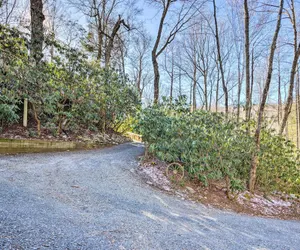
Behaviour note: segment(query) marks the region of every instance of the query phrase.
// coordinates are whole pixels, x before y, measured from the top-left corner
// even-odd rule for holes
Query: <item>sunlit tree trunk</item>
[[[299,78],[297,77],[296,83],[295,94],[296,98],[296,102],[295,106],[296,106],[295,110],[296,118],[296,134],[297,138],[296,139],[297,147],[299,150],[299,117],[300,119],[299,114]],[[297,75],[299,76],[299,72]]]
[[[250,93],[251,89],[250,88],[250,48],[249,29],[249,15],[248,4],[248,0],[244,0],[244,25],[245,47],[245,63],[246,63],[245,67],[246,75],[245,73],[246,85],[246,98],[245,117],[246,121],[249,121],[250,119],[250,104],[251,100]]]
[[[295,81],[295,77],[297,69],[299,57],[300,55],[300,42],[298,45],[298,38],[297,25],[295,9],[294,4],[294,0],[291,0],[291,4],[290,6],[292,15],[290,18],[293,27],[294,37],[294,54],[293,61],[290,73],[289,90],[287,100],[284,108],[284,112],[281,126],[280,130],[280,134],[282,134],[284,130],[287,125],[288,118],[291,111],[293,101],[293,97]]]
[[[217,11],[216,2],[217,1],[213,0],[214,17],[215,29],[215,35],[217,47],[218,59],[220,71],[221,76],[222,84],[225,100],[225,111],[227,115],[229,110],[228,103],[228,90],[226,85],[224,71],[222,58],[221,53],[221,47],[219,38],[219,34],[217,18]]]
[[[261,132],[261,128],[266,104],[272,78],[273,68],[274,55],[275,53],[277,42],[278,37],[281,25],[282,15],[283,10],[284,0],[280,0],[280,5],[278,13],[276,27],[272,41],[268,62],[268,64],[267,77],[264,85],[262,97],[259,108],[258,114],[257,125],[255,133],[255,150],[251,163],[250,175],[249,184],[249,188],[250,192],[254,192],[256,179],[256,175],[258,162],[258,155],[260,148]]]
[[[296,96],[296,101],[297,105],[296,112],[297,122],[296,120],[297,134],[297,147],[299,150],[300,146],[300,75],[299,68],[298,66],[297,75],[297,79]]]
[[[166,17],[171,3],[172,2],[171,0],[167,0],[163,10],[162,15],[160,21],[159,27],[156,39],[152,52],[152,61],[154,73],[154,103],[158,103],[159,95],[159,85],[160,77],[158,61],[157,60],[158,56],[157,54],[159,45],[161,40],[164,23]]]
[[[281,69],[280,64],[281,66],[280,61],[280,55],[278,52],[278,109],[277,111],[278,115],[277,113],[278,119],[278,124],[280,125],[282,117],[282,105],[281,88]]]
[[[125,23],[124,19],[122,19],[120,15],[119,15],[118,19],[114,25],[113,29],[109,37],[107,47],[106,45],[105,56],[105,67],[109,67],[110,65],[111,58],[112,54],[112,52],[114,45],[115,37],[116,37],[121,26],[122,25],[126,27],[128,31],[129,29],[130,31],[130,27]]]

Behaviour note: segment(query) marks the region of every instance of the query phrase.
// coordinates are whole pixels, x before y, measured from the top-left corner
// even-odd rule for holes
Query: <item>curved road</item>
[[[189,250],[198,249],[300,249],[300,221],[285,221],[253,217],[216,210],[186,201],[179,200],[175,197],[163,193],[143,183],[133,170],[137,167],[136,157],[143,153],[143,148],[138,144],[129,143],[101,150],[77,152],[34,154],[0,157],[0,249],[153,249],[184,249]]]

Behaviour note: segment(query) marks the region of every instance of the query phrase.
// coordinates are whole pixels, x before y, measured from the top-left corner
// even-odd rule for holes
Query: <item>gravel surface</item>
[[[300,221],[285,221],[253,217],[221,211],[190,202],[165,194],[145,184],[135,172],[137,165],[137,156],[141,155],[144,149],[140,144],[129,143],[101,150],[59,153],[33,154],[0,157],[0,249],[156,249],[269,249],[300,249]]]

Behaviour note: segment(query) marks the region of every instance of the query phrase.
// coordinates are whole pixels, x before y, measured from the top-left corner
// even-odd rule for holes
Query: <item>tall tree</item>
[[[3,23],[7,25],[9,24],[14,15],[14,13],[17,7],[17,0],[0,0],[0,23]]]
[[[277,16],[276,28],[275,29],[271,45],[270,50],[268,61],[268,65],[267,74],[260,103],[256,128],[255,135],[255,144],[256,150],[252,158],[251,164],[249,184],[249,188],[250,192],[253,192],[255,187],[257,167],[258,163],[258,153],[260,148],[261,132],[261,128],[266,104],[272,78],[274,57],[276,49],[279,32],[281,27],[282,15],[284,4],[284,0],[280,0],[279,8]]]
[[[287,11],[290,20],[292,24],[294,36],[293,48],[294,50],[293,60],[290,73],[289,88],[288,95],[284,110],[284,113],[280,130],[280,134],[282,134],[287,124],[288,118],[291,111],[292,104],[293,100],[293,96],[295,81],[295,77],[297,69],[299,57],[300,55],[300,42],[298,45],[298,36],[297,25],[295,9],[294,0],[291,0],[290,5],[290,9],[291,13]]]
[[[39,63],[43,56],[43,52],[44,32],[43,23],[45,19],[45,17],[43,13],[43,1],[41,0],[32,0],[30,1],[31,19],[31,48],[30,52],[36,63]]]
[[[299,73],[299,69],[298,67],[297,74],[296,87],[295,91],[296,97],[296,110],[295,108],[296,116],[296,130],[297,140],[296,138],[297,146],[298,150],[300,147],[300,142],[299,138],[300,134],[300,126],[299,128],[300,122],[300,106],[299,108],[300,100],[300,92],[299,94],[300,88],[300,82]]]
[[[118,19],[115,23],[112,30],[110,35],[108,35],[108,41],[105,52],[105,67],[109,67],[110,66],[111,56],[114,44],[115,38],[116,37],[118,32],[122,24],[129,32],[130,28],[128,24],[127,25],[124,19],[119,15]]]
[[[237,84],[237,97],[236,97],[232,99],[238,98],[236,99],[237,103],[237,121],[241,120],[240,119],[241,113],[241,99],[242,85],[244,77],[244,65],[243,61],[244,55],[243,57],[244,51],[244,40],[240,34],[243,32],[244,26],[245,25],[242,25],[240,21],[242,18],[243,13],[242,10],[243,5],[244,4],[239,1],[231,1],[233,2],[229,2],[230,8],[229,18],[231,32],[229,30],[228,34],[232,33],[232,37],[234,44],[234,50],[235,48],[233,55],[234,59],[234,63],[236,60],[237,66],[237,74],[235,71],[236,77],[235,77]]]
[[[34,61],[35,67],[39,64],[43,57],[44,30],[43,21],[44,23],[45,17],[43,13],[43,1],[41,0],[31,0],[30,3],[31,25],[31,40],[30,53]],[[38,107],[39,101],[35,99],[36,103],[32,102],[31,102],[34,114],[35,119],[37,123],[37,128],[39,137],[41,134],[41,124],[40,119],[38,113]],[[24,117],[27,117],[27,99],[25,99],[24,102]],[[39,91],[39,82],[35,82],[36,86],[34,87],[38,88],[34,91]],[[26,128],[27,122],[24,118],[23,124]]]
[[[170,85],[169,98],[170,102],[172,102],[174,94],[174,90],[175,72],[175,51],[177,48],[173,43],[170,47],[165,50],[164,55],[164,60],[163,69],[166,73],[168,76],[170,80]]]
[[[152,51],[152,60],[154,75],[154,103],[157,103],[159,98],[159,88],[160,76],[158,59],[159,57],[167,47],[175,38],[177,34],[188,27],[188,24],[201,7],[199,0],[185,1],[180,2],[181,6],[177,7],[177,10],[172,23],[166,25],[166,19],[169,12],[172,6],[175,6],[176,0],[152,0],[151,2],[156,3],[161,10],[162,8],[162,12],[157,33],[154,45]],[[164,27],[169,25],[171,28],[167,34],[165,39],[163,39]]]
[[[151,63],[148,59],[150,54],[151,48],[150,49],[151,39],[151,35],[147,34],[145,30],[142,30],[141,33],[136,34],[132,39],[131,49],[129,56],[129,60],[131,68],[132,77],[139,93],[140,98],[142,98],[144,90],[147,85],[152,77],[151,70],[148,68],[151,67]]]
[[[249,121],[250,119],[250,113],[251,97],[250,92],[251,94],[250,85],[250,47],[249,28],[249,17],[248,0],[244,0],[244,26],[245,46],[245,61],[246,65],[245,66],[246,72],[245,76],[246,80],[246,98],[245,115],[246,121]]]
[[[100,62],[102,62],[108,67],[110,66],[112,59],[112,53],[116,43],[120,44],[122,28],[123,26],[126,31],[132,30],[132,25],[128,22],[131,20],[139,13],[139,10],[132,1],[116,0],[93,0],[89,1],[75,0],[68,0],[70,5],[78,10],[88,18],[89,32],[85,44],[86,48],[95,55],[96,59]]]
[[[221,77],[223,90],[224,94],[225,102],[225,111],[227,115],[229,111],[228,98],[228,91],[225,79],[224,67],[223,66],[223,61],[221,53],[221,48],[219,34],[218,22],[217,13],[217,9],[216,2],[217,1],[213,0],[214,22],[215,26],[215,35],[217,50],[218,60]]]

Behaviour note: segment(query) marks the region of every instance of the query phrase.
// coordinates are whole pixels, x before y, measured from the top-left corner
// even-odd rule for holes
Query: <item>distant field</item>
[[[287,133],[284,133],[287,137],[289,139],[295,143],[297,146],[297,141],[296,112],[296,106],[297,105],[293,104],[291,114],[289,115],[288,124],[288,128]],[[274,129],[279,132],[279,127],[277,115],[278,113],[278,105],[267,105],[266,109],[265,110],[265,115],[268,119],[269,121],[269,127]],[[252,113],[252,117],[256,117],[257,115],[258,106],[256,104],[253,108]],[[233,108],[231,107],[229,108],[231,112],[236,113],[237,111]],[[241,110],[241,117],[245,117],[245,113],[244,110]],[[219,108],[218,110],[219,112],[223,112],[226,110],[223,108]],[[300,141],[300,136],[299,138],[299,143]]]
[[[294,105],[292,109],[292,111],[289,118],[288,131],[288,133],[289,139],[293,141],[297,144],[297,128],[296,124],[297,126],[296,115],[296,105]],[[299,135],[298,136],[298,140],[300,140]]]

